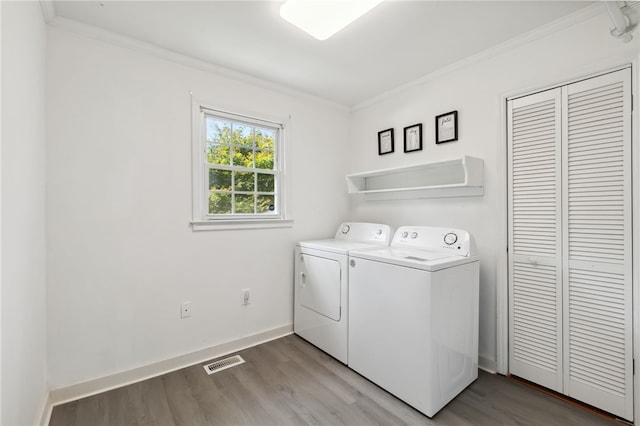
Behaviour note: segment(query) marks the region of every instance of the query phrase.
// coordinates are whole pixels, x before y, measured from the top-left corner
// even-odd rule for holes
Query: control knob
[[[342,233],[345,234],[347,234],[350,230],[350,226],[346,224],[345,224],[342,229]]]
[[[448,245],[452,245],[457,242],[458,237],[457,236],[455,233],[451,232],[449,233],[447,233],[444,237],[444,242]]]

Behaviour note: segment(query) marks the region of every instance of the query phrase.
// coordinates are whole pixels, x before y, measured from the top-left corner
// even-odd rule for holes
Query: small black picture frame
[[[381,155],[389,154],[394,152],[394,128],[383,130],[378,132],[378,154]]]
[[[442,114],[435,117],[436,127],[436,144],[454,141],[458,141],[458,111],[457,110]]]
[[[412,125],[404,128],[404,153],[412,152],[422,150],[422,123]]]

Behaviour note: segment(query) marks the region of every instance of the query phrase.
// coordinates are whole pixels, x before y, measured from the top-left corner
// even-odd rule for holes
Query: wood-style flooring
[[[617,422],[504,377],[481,371],[478,379],[436,415],[430,419],[295,335],[291,335],[239,352],[246,363],[208,376],[200,364],[154,378],[55,407],[49,426],[210,425],[453,425],[536,425],[553,426],[616,425]]]

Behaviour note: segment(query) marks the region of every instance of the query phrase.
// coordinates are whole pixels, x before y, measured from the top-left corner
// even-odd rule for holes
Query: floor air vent
[[[245,362],[239,355],[235,355],[235,356],[216,361],[209,364],[203,366],[206,372],[210,375],[218,372],[244,363]]]

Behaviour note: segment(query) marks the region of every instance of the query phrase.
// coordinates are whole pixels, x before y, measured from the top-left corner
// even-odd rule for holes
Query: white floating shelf
[[[422,164],[411,166],[351,174],[347,176],[348,190],[349,194],[363,194],[365,198],[373,200],[449,197],[472,196],[483,196],[483,160],[475,157],[465,156],[458,159]]]

